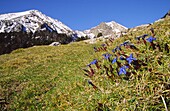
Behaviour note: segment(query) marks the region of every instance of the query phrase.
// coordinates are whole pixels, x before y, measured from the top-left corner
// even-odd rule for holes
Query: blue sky
[[[34,9],[38,10],[47,15],[51,17],[59,20],[74,30],[83,30],[88,29],[97,25],[102,22],[106,22],[115,21],[129,28],[139,25],[149,23],[151,23],[160,18],[170,10],[170,0],[0,0],[0,14],[8,13],[13,12],[19,12]]]

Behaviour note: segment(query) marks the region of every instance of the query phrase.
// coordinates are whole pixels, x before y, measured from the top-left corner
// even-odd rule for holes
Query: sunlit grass
[[[148,110],[166,110],[165,106],[170,109],[170,58],[170,53],[167,53],[164,46],[167,43],[170,48],[170,35],[166,32],[170,31],[169,24],[170,26],[169,18],[166,21],[154,24],[145,29],[142,29],[135,32],[128,32],[128,34],[118,39],[115,39],[113,43],[109,42],[110,46],[107,46],[107,51],[94,52],[93,47],[101,47],[101,42],[94,44],[87,44],[83,42],[72,43],[67,45],[63,45],[55,47],[47,46],[38,46],[25,49],[19,49],[14,51],[10,54],[0,55],[0,109],[3,110],[44,110],[65,110],[70,111],[75,110],[86,111],[101,110],[105,111],[110,110],[114,110],[118,111],[125,110],[131,111],[135,110],[139,111]],[[137,72],[134,68],[126,70],[135,73],[130,75],[127,80],[125,75],[118,75],[116,71],[117,64],[112,64],[103,58],[102,54],[108,53],[112,54],[111,59],[115,59],[115,53],[111,52],[114,48],[129,39],[139,50],[135,50],[123,47],[122,50],[129,56],[132,52],[134,57],[148,65],[142,65]],[[156,33],[155,37],[157,38],[156,43],[160,44],[162,51],[149,49],[149,42],[146,47],[143,43],[138,44],[134,37],[146,34],[151,35],[150,28],[153,27]],[[99,60],[99,65],[101,65],[101,69],[97,69],[95,65],[91,65],[95,72],[93,77],[87,77],[82,69],[89,69],[87,65],[95,59]],[[110,67],[111,64],[113,68],[113,76],[109,78],[103,66]],[[95,89],[86,81],[90,80],[97,88]],[[118,60],[119,61],[123,64],[127,62]],[[112,75],[109,71],[108,75]]]

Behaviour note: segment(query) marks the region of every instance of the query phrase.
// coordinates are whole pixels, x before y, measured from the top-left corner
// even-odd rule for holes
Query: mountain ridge
[[[144,27],[148,27],[148,25],[134,27],[134,28],[129,29],[122,25],[114,21],[106,22],[102,22],[98,25],[86,30],[82,31],[77,30],[73,30],[58,20],[52,18],[48,16],[37,10],[29,10],[27,11],[15,13],[1,14],[0,17],[0,36],[1,40],[0,45],[1,46],[0,50],[1,54],[8,53],[18,48],[25,48],[30,47],[36,45],[47,45],[52,43],[53,42],[59,42],[62,44],[66,44],[71,42],[89,39],[93,40],[92,44],[93,43],[97,40],[92,38],[96,38],[100,37],[105,39],[110,37],[115,38],[119,37],[129,31],[134,31],[139,29],[143,29]],[[164,18],[159,19],[161,20],[155,21],[158,22],[164,20]],[[169,16],[168,12],[165,16],[165,18]],[[87,42],[90,43],[92,42]]]
[[[9,29],[10,29],[12,23],[22,25],[25,27],[27,32],[33,32],[33,33],[41,29],[41,25],[43,25],[45,23],[49,25],[53,30],[58,32],[59,33],[68,33],[72,32],[72,29],[62,23],[61,21],[50,18],[52,17],[47,16],[41,12],[37,10],[29,10],[27,11],[14,13],[2,14],[0,16],[1,25],[0,26],[1,32],[4,32],[19,31],[14,29],[8,30]],[[4,25],[8,23],[5,22],[11,22],[11,24],[9,25]]]
[[[127,31],[127,29],[129,29],[124,26],[114,21],[109,21],[111,22],[103,22],[96,26],[92,28],[91,28],[90,32],[94,33],[96,36],[100,33],[102,33],[103,36],[109,36],[107,35],[115,36],[116,34],[116,36],[120,34],[122,32]]]
[[[91,32],[87,33],[88,31],[87,30],[94,30],[98,25],[91,28],[83,31],[79,31],[78,29],[79,33],[77,33],[77,31],[75,30],[73,30],[60,21],[56,19],[50,18],[52,17],[47,16],[41,12],[37,10],[26,10],[28,11],[18,12],[14,13],[0,14],[0,32],[13,32],[18,31],[22,27],[24,26],[27,32],[34,32],[41,29],[41,25],[43,25],[45,23],[55,31],[59,32],[57,33],[73,34],[78,36],[76,37],[81,37],[82,35],[87,36],[89,37],[87,38],[91,38],[93,34],[95,35],[97,34],[93,33],[95,31],[89,31]],[[121,26],[127,29],[127,28],[120,24],[115,22],[116,21],[113,21],[109,22],[102,22],[105,23],[112,28],[117,30],[117,32],[118,32],[122,31],[113,26],[113,23],[118,25],[116,26]],[[8,24],[9,22],[9,26],[3,24]],[[14,26],[10,25],[13,24],[12,23],[16,25]],[[14,27],[21,27],[19,28],[15,28],[14,30]],[[100,22],[99,26],[101,24]],[[80,33],[82,34],[79,35],[79,34]],[[30,21],[30,25],[29,23]],[[12,26],[12,30],[11,28]]]

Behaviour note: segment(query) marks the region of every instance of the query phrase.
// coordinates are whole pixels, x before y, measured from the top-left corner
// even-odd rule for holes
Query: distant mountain
[[[103,22],[96,26],[90,29],[83,31],[78,31],[74,32],[76,33],[78,37],[85,36],[89,37],[90,38],[98,37],[101,36],[105,38],[110,37],[115,37],[119,36],[122,32],[126,32],[128,28],[124,27],[126,26],[120,25],[121,24],[114,22],[116,21],[112,21],[110,22]]]
[[[77,30],[73,30],[58,20],[57,20],[45,15],[39,11],[37,10],[29,10],[27,11],[15,13],[1,14],[0,15],[0,54],[8,53],[18,48],[23,48],[30,47],[36,45],[47,45],[53,42],[58,42],[62,44],[66,44],[71,42],[74,41],[84,40],[92,38],[96,38],[100,37],[102,38],[115,37],[113,38],[118,37],[123,33],[129,31],[135,31],[139,29],[142,29],[149,26],[151,24],[146,24],[142,25],[132,28],[129,30],[124,26],[114,21],[108,22],[103,22],[98,25],[87,30],[81,31]],[[156,22],[163,21],[165,18],[170,17],[170,11],[166,14],[160,19],[154,22]]]
[[[40,12],[37,10],[30,10],[28,11],[15,13],[1,14],[0,17],[0,32],[17,32],[22,31],[29,32],[33,32],[33,33],[37,31],[42,30],[56,31],[58,33],[63,33],[67,34],[73,31],[67,26],[61,22],[45,15]]]
[[[74,32],[69,27],[65,25],[61,22],[45,15],[40,12],[37,10],[30,10],[28,11],[16,13],[2,14],[0,16],[0,54],[10,53],[12,51],[19,48],[25,48],[37,45],[48,45],[52,43],[53,42],[58,42],[62,44],[66,44],[72,42],[73,40],[72,35]]]
[[[15,13],[1,14],[0,17],[0,33],[7,32],[7,33],[14,32],[21,32],[19,31],[26,32],[30,32],[35,33],[36,31],[40,31],[47,30],[51,32],[54,31],[58,33],[60,33],[70,35],[75,39],[83,37],[90,38],[97,37],[99,33],[103,33],[102,34],[104,37],[113,36],[120,34],[120,32],[128,30],[127,29],[127,28],[113,21],[109,22],[103,22],[101,23],[97,26],[87,30],[83,31],[77,31],[79,30],[74,31],[70,28],[61,22],[45,15],[39,11],[37,10],[29,10],[27,11]]]
[[[97,26],[90,29],[90,33],[92,33],[96,36],[98,36],[99,32],[100,34],[101,32],[102,36],[115,36],[121,33],[122,32],[126,31],[128,28],[124,27],[124,26],[117,23],[113,21],[109,22],[103,22],[101,23]]]

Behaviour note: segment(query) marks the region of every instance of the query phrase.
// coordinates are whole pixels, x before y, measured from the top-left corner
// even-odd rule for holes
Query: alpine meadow
[[[20,47],[10,53],[0,55],[0,110],[3,111],[26,111],[24,110],[31,111],[166,111],[170,110],[170,33],[170,18],[168,14],[160,20],[146,26],[144,26],[127,29],[126,33],[121,33],[119,37],[114,38],[113,36],[104,39],[100,37],[94,38],[87,37],[88,40],[83,40],[71,42],[67,44],[62,44],[58,46],[40,45],[35,44],[31,47],[25,48]],[[92,39],[96,40],[92,43],[88,43]]]

